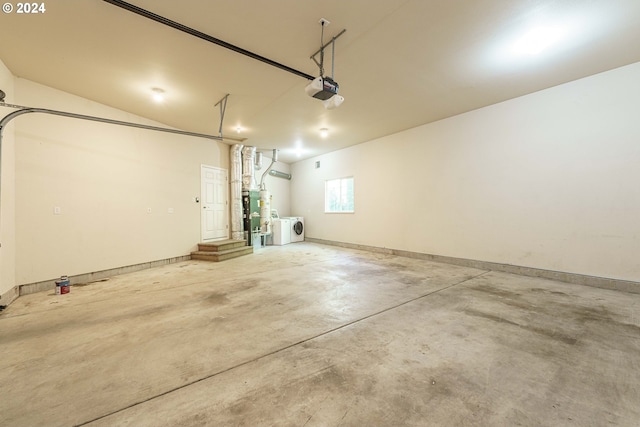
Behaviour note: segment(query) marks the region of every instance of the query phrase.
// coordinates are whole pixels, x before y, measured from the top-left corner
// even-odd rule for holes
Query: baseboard
[[[7,306],[17,299],[19,296],[19,287],[15,286],[4,293],[0,295],[0,306]]]
[[[432,261],[485,270],[497,271],[532,277],[544,278],[563,282],[632,293],[640,294],[640,282],[592,276],[573,273],[562,272],[529,267],[475,260],[437,255],[356,244],[305,237],[305,241],[309,242],[379,253]]]
[[[83,274],[75,275],[69,277],[71,285],[79,283],[89,283],[94,282],[117,275],[134,272],[155,267],[166,265],[178,262],[187,261],[191,259],[190,255],[176,257],[143,263]],[[28,284],[18,286],[18,294],[21,296],[38,292],[54,290],[56,277],[49,280]]]

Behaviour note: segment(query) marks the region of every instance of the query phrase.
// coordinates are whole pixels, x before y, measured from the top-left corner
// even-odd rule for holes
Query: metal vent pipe
[[[262,169],[263,163],[263,153],[258,151],[257,150],[254,163],[255,169],[256,171]]]
[[[275,170],[273,170],[273,169],[269,171],[269,175],[280,178],[291,180],[292,175],[290,174]]]
[[[272,166],[277,162],[278,158],[278,151],[277,149],[273,149],[273,151],[272,160],[270,164],[263,174],[261,178],[259,189],[265,189],[264,184],[264,179],[271,169]]]

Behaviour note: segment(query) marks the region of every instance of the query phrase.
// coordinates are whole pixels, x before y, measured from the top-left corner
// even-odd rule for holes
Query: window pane
[[[346,193],[344,208],[345,211],[349,211],[353,212],[354,210],[354,185],[353,178],[351,178],[346,180],[347,182],[345,193]]]
[[[352,177],[325,181],[325,212],[354,212],[354,181]]]

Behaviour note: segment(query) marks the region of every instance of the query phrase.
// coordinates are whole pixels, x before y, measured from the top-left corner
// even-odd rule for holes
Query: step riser
[[[236,251],[228,253],[222,254],[218,254],[214,252],[207,253],[205,254],[201,253],[197,254],[192,252],[191,259],[208,261],[218,262],[246,255],[252,254],[254,252],[251,250],[244,250],[242,251]]]
[[[219,252],[229,250],[231,249],[245,247],[247,243],[243,242],[242,243],[238,243],[219,245],[220,246],[208,244],[198,244],[198,251]]]
[[[217,262],[226,260],[253,253],[253,246],[246,246],[244,241],[228,241],[230,240],[213,243],[198,244],[200,250],[191,253],[191,259],[202,260]]]

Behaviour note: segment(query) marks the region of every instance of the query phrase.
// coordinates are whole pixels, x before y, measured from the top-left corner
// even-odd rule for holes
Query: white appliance
[[[290,226],[291,234],[291,243],[300,242],[304,241],[304,217],[287,217],[291,222],[291,228]]]
[[[273,230],[272,228],[273,236],[273,245],[283,245],[291,243],[291,232],[292,228],[291,224],[291,220],[286,218],[282,218],[278,219],[272,219],[273,225]]]

